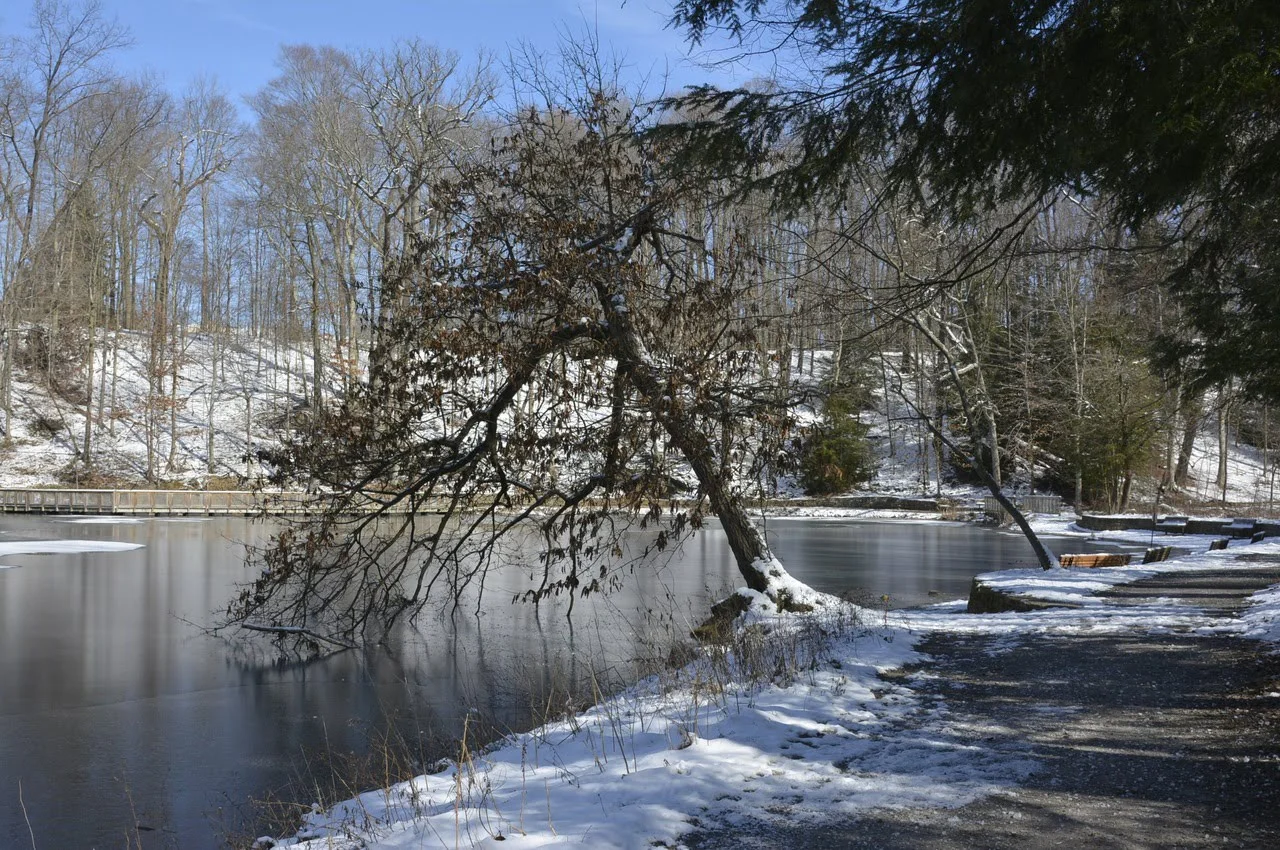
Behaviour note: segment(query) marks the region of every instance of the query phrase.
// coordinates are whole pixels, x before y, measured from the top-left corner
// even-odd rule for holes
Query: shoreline
[[[1018,581],[1022,593],[1070,594],[1079,605],[1026,613],[970,615],[960,601],[887,612],[861,610],[857,634],[830,626],[834,610],[816,615],[785,615],[747,627],[765,629],[771,642],[785,644],[826,618],[827,643],[811,649],[789,681],[751,679],[731,666],[719,674],[713,694],[706,691],[711,661],[706,657],[678,671],[641,681],[580,714],[507,739],[440,772],[364,794],[310,817],[300,833],[275,845],[319,849],[360,820],[369,827],[359,835],[372,848],[469,845],[522,846],[583,842],[599,847],[680,846],[697,832],[738,836],[764,824],[814,825],[855,820],[886,808],[939,812],[1019,794],[1017,789],[1042,767],[1018,750],[979,753],[949,732],[950,710],[933,706],[903,669],[927,664],[917,646],[932,636],[992,642],[993,652],[1003,652],[1043,636],[1085,636],[1105,640],[1188,631],[1204,637],[1225,636],[1280,643],[1280,584],[1268,587],[1240,618],[1219,617],[1174,600],[1159,599],[1145,605],[1120,605],[1094,594],[1099,590],[1151,574],[1200,572],[1246,553],[1280,562],[1280,543],[1243,544],[1221,552],[1198,552],[1161,564],[1115,570],[1017,570],[983,574]],[[1039,518],[1037,532],[1096,538],[1066,518]],[[745,649],[732,646],[726,660]]]

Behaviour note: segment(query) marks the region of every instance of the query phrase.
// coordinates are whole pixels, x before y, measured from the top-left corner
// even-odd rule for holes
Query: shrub
[[[62,436],[67,426],[65,422],[60,418],[38,412],[28,423],[28,428],[31,434],[46,439],[55,439]]]
[[[866,435],[867,429],[848,413],[849,405],[841,396],[833,396],[828,402],[824,421],[810,430],[802,442],[800,456],[800,482],[809,495],[830,495],[846,491],[870,479],[874,473],[874,466]]]

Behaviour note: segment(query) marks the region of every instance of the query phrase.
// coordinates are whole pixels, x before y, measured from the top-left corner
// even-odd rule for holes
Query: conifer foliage
[[[678,0],[672,21],[697,42],[714,29],[726,29],[755,49],[787,51],[819,70],[757,91],[698,88],[680,99],[687,110],[705,117],[684,127],[688,157],[774,188],[781,200],[793,206],[861,184],[870,164],[882,164],[891,189],[913,193],[922,185],[934,214],[964,217],[1009,202],[1064,191],[1101,197],[1111,207],[1115,228],[1133,230],[1159,217],[1189,247],[1166,281],[1183,297],[1192,330],[1167,347],[1171,356],[1211,381],[1240,376],[1251,391],[1280,399],[1280,313],[1273,302],[1280,280],[1280,158],[1280,5],[1270,0],[1209,0],[1181,3],[1141,0]]]

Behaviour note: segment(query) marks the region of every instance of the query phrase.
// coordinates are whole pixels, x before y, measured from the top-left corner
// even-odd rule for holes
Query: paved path
[[[1266,654],[1257,641],[1174,633],[1100,638],[1028,636],[1011,648],[1007,639],[933,637],[920,647],[933,661],[898,676],[929,700],[943,700],[959,725],[981,731],[979,740],[987,747],[1033,754],[1042,768],[1019,787],[954,810],[921,809],[879,810],[853,821],[804,826],[764,823],[748,834],[705,833],[689,843],[695,848],[876,848],[908,850],[1154,848],[1280,848],[1280,686],[1280,656]],[[1227,570],[1164,575],[1108,592],[1120,605],[1176,597],[1227,615],[1241,609],[1246,594],[1280,580],[1280,558],[1261,561],[1238,559]]]

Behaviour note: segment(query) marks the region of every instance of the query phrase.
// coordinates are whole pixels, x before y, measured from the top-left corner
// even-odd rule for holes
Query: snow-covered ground
[[[247,457],[255,448],[276,444],[285,417],[298,414],[308,395],[313,363],[305,346],[280,346],[270,341],[245,338],[227,340],[196,332],[185,335],[177,362],[178,388],[172,395],[167,379],[164,392],[176,399],[177,441],[171,446],[168,409],[157,410],[152,427],[157,477],[189,486],[204,486],[214,477],[222,487],[258,473]],[[147,466],[148,340],[144,334],[125,332],[105,336],[95,363],[93,465],[109,481],[141,483]],[[51,393],[42,381],[20,367],[15,371],[13,439],[10,448],[0,448],[0,487],[36,487],[77,483],[67,475],[85,438],[85,408]],[[985,497],[984,487],[955,482],[944,467],[940,483],[933,439],[892,385],[892,368],[882,381],[871,381],[872,409],[861,412],[876,462],[876,475],[859,494],[938,495],[965,500]],[[1273,496],[1275,469],[1265,468],[1260,450],[1232,439],[1228,449],[1228,501],[1235,503],[1268,503]],[[1217,436],[1212,414],[1205,414],[1192,455],[1190,497],[1206,502],[1221,498],[1214,486],[1218,460]],[[792,363],[792,386],[820,388],[830,367],[830,352],[817,350]],[[1154,482],[1137,481],[1133,501],[1135,509],[1146,510],[1155,495]],[[799,425],[813,424],[820,416],[812,407],[802,406],[793,413]],[[341,375],[329,368],[324,391],[331,396],[341,384]],[[793,481],[780,480],[781,495],[800,495]],[[1026,481],[1016,478],[1007,484],[1011,492],[1026,491]],[[210,472],[210,430],[213,456]]]
[[[174,394],[167,379],[154,419],[154,448],[159,478],[199,487],[211,476],[234,479],[253,472],[245,457],[253,448],[276,441],[278,425],[288,411],[305,401],[304,380],[311,375],[311,357],[300,348],[277,347],[268,341],[219,340],[207,334],[194,333],[186,337],[177,363],[178,383]],[[95,470],[114,480],[141,482],[147,467],[148,340],[143,334],[121,332],[96,359],[92,414],[96,420],[91,442]],[[85,433],[85,408],[51,393],[45,384],[20,368],[14,378],[12,447],[0,450],[0,487],[35,487],[72,483],[61,473],[75,461]],[[169,465],[171,437],[168,403],[176,397],[177,439]],[[213,470],[209,468],[209,433],[212,428]]]
[[[1229,435],[1227,458],[1227,481],[1226,500],[1231,503],[1251,503],[1270,504],[1280,496],[1277,486],[1275,464],[1264,464],[1263,453],[1257,447],[1238,442],[1233,433]],[[1190,467],[1191,481],[1187,495],[1196,501],[1211,501],[1221,499],[1222,493],[1215,483],[1219,464],[1219,450],[1216,426],[1216,414],[1206,413],[1202,421],[1192,450]]]
[[[642,848],[673,845],[695,827],[729,827],[758,818],[795,822],[846,815],[874,807],[957,806],[1020,781],[1037,767],[1025,753],[976,749],[973,728],[960,735],[944,707],[922,699],[908,687],[880,679],[879,672],[917,660],[916,643],[931,632],[996,636],[1013,643],[1031,634],[1100,635],[1169,630],[1241,634],[1280,644],[1280,586],[1255,594],[1244,617],[1227,620],[1172,600],[1120,607],[1090,595],[1099,589],[1156,573],[1208,569],[1239,552],[1206,552],[1209,538],[1186,537],[1179,540],[1196,554],[1158,565],[1102,570],[1021,570],[987,575],[983,580],[1005,590],[1075,603],[1082,607],[981,616],[965,615],[963,602],[888,613],[835,605],[819,615],[788,615],[756,624],[758,641],[740,640],[733,653],[705,657],[680,671],[647,680],[583,713],[505,741],[450,764],[446,769],[312,813],[300,834],[278,845],[305,848],[545,847]],[[786,681],[751,679],[746,670],[772,664],[780,656],[793,673]],[[1041,531],[1083,535],[1065,519],[1040,517]],[[1280,556],[1280,542],[1250,545],[1252,553]],[[1134,543],[1148,535],[1134,532],[1117,535]]]
[[[784,653],[801,669],[787,685],[745,682],[742,667],[769,660],[704,659],[668,677],[651,678],[582,714],[506,740],[441,772],[367,794],[312,817],[298,837],[283,844],[309,848],[501,847],[649,848],[675,842],[695,824],[728,826],[755,817],[798,819],[826,817],[876,806],[957,806],[1019,779],[1034,767],[1027,759],[1005,759],[960,741],[942,711],[925,708],[907,688],[887,685],[876,674],[914,659],[913,635],[897,622],[853,623],[851,607],[818,618],[784,618],[764,625],[772,634],[761,638],[760,652]],[[893,728],[905,726],[914,732],[890,734]]]

